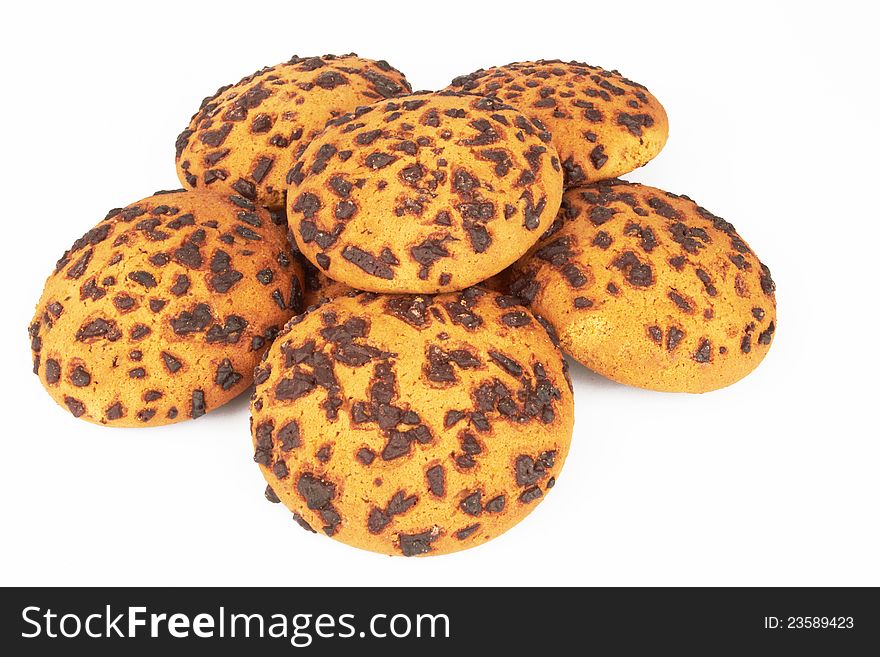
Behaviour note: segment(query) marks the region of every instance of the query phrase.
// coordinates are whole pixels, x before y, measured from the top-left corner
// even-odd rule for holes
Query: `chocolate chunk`
[[[124,410],[120,402],[116,402],[106,409],[106,418],[111,421],[119,419],[125,415]]]
[[[271,129],[273,123],[272,119],[269,115],[261,113],[256,116],[251,123],[250,127],[250,131],[255,134],[259,134],[267,132]]]
[[[608,248],[613,241],[609,234],[604,231],[599,231],[592,240],[591,244],[599,248],[604,250]]]
[[[475,516],[479,516],[483,510],[481,499],[482,495],[482,491],[478,490],[477,491],[466,496],[459,504],[459,508],[468,515]]]
[[[428,238],[424,240],[418,245],[411,248],[410,253],[414,260],[420,264],[419,279],[427,280],[430,269],[434,262],[450,255],[443,243],[453,239],[447,235],[442,238]]]
[[[771,321],[768,327],[764,331],[760,333],[758,340],[759,344],[764,345],[768,345],[771,343],[775,329],[775,323]]]
[[[682,339],[685,335],[685,333],[676,327],[670,327],[667,334],[667,338],[666,347],[668,351],[673,351],[678,345]]]
[[[445,413],[444,419],[444,428],[449,428],[453,426],[466,416],[464,412],[457,410],[450,410]]]
[[[289,470],[285,461],[281,460],[277,460],[272,467],[272,471],[275,477],[279,479],[285,479],[289,474]]]
[[[693,355],[693,360],[700,363],[706,363],[711,361],[711,343],[708,339],[704,338],[700,342],[697,350]]]
[[[378,534],[390,524],[391,519],[384,511],[374,507],[369,513],[367,523],[368,531],[373,534]]]
[[[89,248],[66,272],[66,278],[71,279],[78,279],[85,273],[93,253],[93,249]]]
[[[589,158],[595,170],[601,169],[608,160],[608,156],[605,154],[603,145],[597,145],[590,152]]]
[[[519,455],[516,460],[514,466],[515,477],[516,481],[519,486],[527,486],[537,483],[544,475],[544,465],[540,460],[536,461],[531,457],[527,455]]]
[[[130,296],[123,293],[118,295],[113,298],[113,302],[117,309],[123,312],[130,310],[136,305],[135,299]]]
[[[173,374],[177,372],[183,365],[181,361],[172,355],[162,350],[161,355],[163,362],[169,373]]]
[[[504,495],[500,495],[494,498],[493,498],[486,503],[485,507],[485,511],[489,513],[499,513],[503,511],[505,507],[506,502],[506,498]]]
[[[429,468],[426,472],[426,477],[428,484],[428,488],[432,495],[443,498],[446,492],[445,481],[445,471],[441,465],[436,465]]]
[[[651,267],[647,264],[641,262],[634,252],[630,251],[625,251],[618,256],[612,263],[614,267],[623,272],[627,281],[632,285],[638,287],[649,287],[653,282],[653,276]],[[676,293],[670,292],[671,295]]]
[[[425,297],[417,296],[396,296],[389,298],[386,304],[386,311],[390,314],[400,319],[417,328],[425,325],[428,320],[428,313],[427,313],[429,302]]]
[[[391,435],[382,452],[381,456],[384,461],[392,460],[408,454],[410,450],[410,441],[408,437],[404,432],[394,431]]]
[[[122,334],[114,321],[98,318],[87,323],[81,326],[75,336],[78,341],[85,342],[95,341],[94,339],[104,338],[112,342],[120,338]]]
[[[70,376],[70,380],[73,385],[79,387],[83,387],[88,386],[91,382],[91,374],[81,366],[76,366]]]
[[[481,526],[480,523],[476,523],[456,531],[454,534],[455,538],[459,540],[463,540],[467,538],[473,534]]]
[[[280,499],[272,488],[271,486],[267,485],[264,491],[264,496],[269,502],[274,504],[276,503],[280,503]]]
[[[640,138],[643,134],[642,127],[649,128],[655,124],[652,115],[642,113],[638,114],[632,114],[621,112],[617,116],[617,124],[626,127],[629,133]]]
[[[471,246],[475,253],[484,253],[492,243],[491,235],[483,224],[466,221],[464,224],[464,228],[468,235]]]
[[[326,90],[331,90],[339,86],[346,85],[348,84],[348,80],[337,71],[326,71],[317,76],[314,80],[314,84]]]
[[[670,290],[667,294],[668,298],[674,302],[677,307],[686,313],[691,314],[694,312],[694,308],[691,302],[674,290]]]
[[[323,480],[310,473],[302,473],[297,482],[297,491],[306,502],[309,509],[318,511],[322,519],[327,525],[322,528],[327,535],[333,536],[343,520],[331,503],[336,494],[336,485]]]
[[[524,503],[529,503],[543,496],[543,494],[541,490],[538,486],[534,486],[526,490],[519,496],[519,500]]]
[[[369,253],[355,246],[347,245],[342,253],[342,257],[358,267],[370,275],[383,279],[390,280],[394,278],[394,272],[389,266]]]
[[[414,556],[432,551],[431,544],[438,537],[430,531],[417,534],[399,534],[398,540],[401,552],[404,556]]]
[[[360,448],[356,454],[356,459],[361,463],[365,465],[370,465],[375,460],[376,454],[371,449],[367,448]]]
[[[203,262],[201,254],[197,245],[191,241],[186,241],[174,252],[173,257],[176,262],[190,269],[197,269],[201,267]]]
[[[291,420],[283,426],[278,432],[277,437],[281,445],[282,452],[288,452],[295,448],[301,446],[300,430],[297,421]]]
[[[178,316],[171,319],[170,324],[174,332],[179,335],[185,335],[198,332],[204,332],[213,319],[210,308],[205,304],[201,303],[195,305],[191,311],[182,311]]]
[[[489,355],[498,365],[512,376],[518,378],[522,376],[523,370],[522,366],[514,359],[498,351],[490,350]],[[447,413],[448,418],[449,413]]]
[[[364,162],[367,167],[373,170],[378,170],[383,168],[396,161],[399,157],[389,154],[380,152],[376,152],[372,153],[366,157]]]
[[[295,372],[291,378],[287,378],[281,379],[275,388],[275,395],[277,400],[295,400],[308,394],[317,387],[317,383],[313,375],[302,372]]]
[[[602,225],[611,219],[617,211],[615,209],[599,205],[597,205],[592,207],[589,213],[589,220],[596,226]]]
[[[776,287],[771,275],[769,268],[761,262],[760,266],[761,270],[760,283],[762,291],[767,295],[772,295],[775,291]]]
[[[294,212],[301,212],[307,218],[312,218],[316,212],[320,209],[321,205],[319,199],[316,195],[309,192],[301,193],[291,208]]]
[[[67,407],[69,411],[73,416],[78,418],[84,414],[86,410],[85,405],[79,400],[75,398],[68,396],[64,396],[64,402]]]
[[[522,327],[530,324],[531,320],[528,314],[522,311],[512,311],[502,315],[501,320],[507,327]]]
[[[235,371],[229,358],[225,358],[218,366],[215,375],[215,383],[221,387],[225,392],[236,386],[242,378],[242,374]]]
[[[675,256],[668,260],[669,264],[677,271],[680,271],[683,267],[687,259],[683,256]]]
[[[61,373],[60,363],[54,359],[47,359],[45,365],[45,376],[47,383],[54,385],[60,381]]]
[[[296,523],[302,528],[309,532],[313,533],[317,533],[302,516],[297,513],[293,513],[293,518]]]
[[[358,134],[355,138],[355,142],[360,145],[369,145],[373,143],[376,139],[382,135],[382,129],[376,129],[374,130],[366,131]]]
[[[190,417],[194,419],[202,416],[206,413],[205,396],[203,390],[193,390],[191,398],[191,404]]]

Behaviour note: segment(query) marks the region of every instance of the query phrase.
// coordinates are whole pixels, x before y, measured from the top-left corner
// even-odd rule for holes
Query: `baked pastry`
[[[518,109],[550,130],[564,170],[566,187],[604,179],[616,178],[644,165],[658,154],[665,144],[668,134],[668,119],[663,106],[645,87],[624,77],[617,72],[577,62],[563,62],[559,60],[541,60],[533,62],[520,62],[478,71],[454,79],[449,89],[496,97]]]
[[[537,245],[512,268],[510,290],[553,325],[566,352],[595,372],[622,383],[660,391],[704,392],[730,385],[752,371],[767,354],[776,328],[774,284],[769,271],[730,224],[687,198],[651,187],[620,181],[608,181],[567,191],[557,221]]]
[[[167,424],[200,416],[234,398],[252,383],[254,368],[279,329],[301,307],[302,271],[289,249],[283,228],[274,224],[268,213],[241,197],[181,191],[149,197],[126,207],[113,210],[64,254],[47,281],[29,330],[35,372],[53,399],[79,418],[111,426],[146,426]]]
[[[264,68],[232,85],[221,87],[213,96],[206,98],[176,142],[176,163],[180,181],[189,189],[207,189],[220,193],[240,195],[261,205],[275,207],[284,205],[285,175],[306,144],[323,129],[328,120],[363,105],[409,92],[411,88],[403,75],[384,61],[372,61],[350,54],[342,56],[294,57],[286,63]]]
[[[431,293],[463,289],[496,274],[522,255],[552,222],[561,199],[562,177],[559,162],[548,135],[517,111],[495,100],[453,93],[423,93],[362,108],[330,122],[326,131],[312,142],[289,173],[288,220],[300,251],[333,279],[359,289],[380,292]]]
[[[385,296],[362,292],[340,297],[290,321],[257,370],[251,417],[256,460],[269,484],[266,497],[284,502],[304,529],[319,531],[350,545],[392,555],[442,554],[478,545],[502,533],[528,514],[553,485],[567,453],[573,425],[573,401],[564,361],[541,324],[513,298],[472,287],[462,292],[435,296]]]

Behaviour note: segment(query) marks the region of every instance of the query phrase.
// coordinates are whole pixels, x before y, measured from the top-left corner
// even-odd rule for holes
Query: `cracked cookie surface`
[[[29,330],[35,372],[52,398],[75,416],[99,424],[118,427],[161,425],[198,417],[239,395],[252,381],[254,366],[285,322],[301,308],[302,272],[287,244],[284,226],[274,224],[271,215],[244,198],[182,191],[158,194],[111,212],[64,253],[47,281]]]
[[[284,206],[285,175],[309,141],[323,129],[327,121],[362,105],[408,93],[411,89],[404,76],[386,62],[364,59],[350,54],[341,56],[295,57],[285,63],[262,69],[235,84],[222,87],[212,96],[205,99],[185,130],[177,138],[175,159],[181,184],[190,189],[206,189],[217,193],[238,194],[267,207]]]
[[[562,173],[555,149],[549,143],[549,135],[517,111],[495,100],[454,93],[421,93],[365,107],[330,122],[326,131],[313,141],[288,174],[288,222],[301,253],[329,276],[354,288],[378,292],[435,293],[462,289],[495,275],[523,254],[552,222],[562,195]]]
[[[668,119],[663,106],[644,86],[626,78],[617,72],[578,62],[563,62],[559,60],[540,60],[532,62],[520,62],[478,71],[455,79],[448,88],[497,98],[515,107],[532,119],[541,122],[551,133],[563,167],[567,187],[621,176],[645,164],[657,155],[665,144],[668,134]]]
[[[775,285],[768,270],[730,224],[687,198],[650,187],[617,180],[567,190],[557,220],[540,242],[511,269],[510,290],[553,325],[566,352],[597,373],[626,384],[662,391],[703,392],[730,385],[754,370],[768,352],[776,327]]]
[[[255,459],[269,484],[267,499],[284,502],[301,526],[358,547],[392,555],[442,554],[478,545],[502,533],[525,517],[553,486],[567,453],[573,425],[573,399],[563,357],[537,319],[513,298],[473,288],[436,297],[350,293],[291,320],[256,371],[256,388],[251,404]]]

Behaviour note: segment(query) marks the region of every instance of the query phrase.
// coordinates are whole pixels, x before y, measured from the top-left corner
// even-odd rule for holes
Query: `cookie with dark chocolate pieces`
[[[478,283],[500,272],[524,253],[550,225],[556,214],[562,194],[562,169],[548,132],[519,112],[496,100],[451,92],[415,94],[363,107],[329,122],[327,129],[310,144],[288,173],[288,221],[299,250],[326,275],[353,288],[376,292],[429,294],[458,290]]]
[[[616,71],[577,62],[565,62],[558,60],[540,60],[532,62],[520,62],[478,71],[454,79],[448,89],[494,97],[515,107],[550,131],[564,170],[566,187],[618,177],[644,165],[658,154],[665,144],[668,134],[668,120],[664,108],[644,86],[626,78]]]
[[[304,279],[301,265],[289,248],[284,227],[275,224],[267,211],[229,197],[199,192],[173,192],[147,198],[115,211],[73,244],[48,278],[28,333],[40,380],[53,398],[76,417],[107,426],[136,427],[166,424],[199,417],[232,399],[251,384],[255,367],[279,329],[300,309]]]
[[[366,293],[342,295],[292,320],[267,353],[251,404],[254,457],[275,496],[310,527],[351,545],[385,554],[410,556],[442,554],[482,544],[513,526],[532,510],[552,487],[568,452],[573,423],[573,402],[562,356],[541,324],[513,299],[478,287],[436,296],[388,296]],[[503,317],[514,310],[531,321],[506,322]],[[296,441],[289,440],[290,426],[295,426]]]
[[[225,194],[233,194],[267,207],[283,207],[287,173],[307,144],[323,130],[327,121],[359,106],[408,93],[412,89],[403,75],[384,61],[374,61],[348,54],[343,56],[294,57],[287,62],[262,69],[232,85],[223,86],[212,96],[205,99],[185,130],[177,137],[175,158],[179,178],[187,189],[203,189]]]
[[[553,326],[565,351],[591,369],[618,382],[655,390],[678,392],[705,392],[732,384],[752,371],[766,355],[776,329],[775,286],[769,272],[731,224],[687,198],[651,187],[615,180],[567,190],[554,228],[510,270],[509,290]]]

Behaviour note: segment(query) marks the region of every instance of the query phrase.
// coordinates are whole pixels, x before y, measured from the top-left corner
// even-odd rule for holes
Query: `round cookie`
[[[455,78],[449,88],[497,98],[517,108],[533,120],[541,122],[553,134],[553,141],[562,162],[566,187],[617,177],[644,165],[658,154],[665,144],[668,134],[668,120],[664,108],[645,87],[622,76],[617,72],[581,63],[556,60],[540,60],[533,62],[521,62],[479,71]]]
[[[283,227],[274,224],[268,212],[239,196],[229,197],[182,191],[152,196],[127,207],[114,209],[64,254],[47,281],[29,331],[35,371],[53,399],[77,417],[100,424],[123,427],[161,425],[198,417],[230,400],[250,385],[258,360],[282,326],[301,307],[302,271],[290,252]]]
[[[537,245],[514,266],[509,289],[554,326],[565,351],[595,372],[622,383],[662,391],[702,393],[729,385],[751,372],[767,354],[776,326],[774,284],[769,272],[729,223],[688,199],[655,188],[615,180],[567,190],[556,223]]]
[[[496,100],[451,93],[419,94],[362,108],[330,122],[327,129],[309,145],[289,174],[288,219],[300,251],[332,278],[358,289],[380,292],[434,293],[463,289],[496,274],[521,256],[552,222],[561,200],[562,178],[559,162],[548,136],[520,113]]]
[[[386,296],[364,293],[342,296],[292,320],[257,369],[252,411],[255,458],[269,484],[266,497],[284,502],[300,525],[360,548],[392,555],[442,554],[478,545],[502,533],[527,515],[554,484],[567,453],[573,426],[573,400],[564,360],[541,324],[513,298],[470,287],[463,292],[435,296]]]
[[[232,85],[221,87],[213,96],[206,98],[176,142],[176,162],[179,179],[188,188],[238,194],[265,206],[279,207],[284,205],[285,175],[306,144],[325,127],[327,121],[356,107],[409,92],[411,88],[403,75],[384,61],[373,61],[350,55],[301,58],[295,56],[286,63],[264,68]]]

